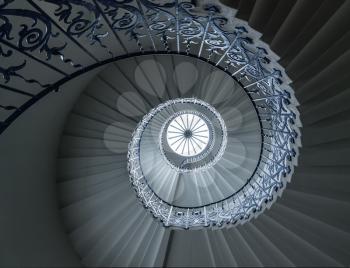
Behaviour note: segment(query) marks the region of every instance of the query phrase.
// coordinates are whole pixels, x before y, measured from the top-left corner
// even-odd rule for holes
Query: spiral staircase
[[[350,2],[342,0],[301,0],[141,1],[75,0],[58,2],[49,0],[0,1],[0,123],[1,221],[1,235],[0,266],[222,266],[350,266],[350,231],[349,154],[350,119],[349,108],[350,92],[348,88],[350,64]],[[225,226],[205,226],[201,228],[172,228],[151,210],[139,196],[128,169],[130,142],[141,122],[152,109],[170,100],[199,99],[212,106],[223,118],[228,135],[226,148],[220,160],[199,176],[185,172],[181,180],[158,151],[159,140],[152,137],[152,131],[158,133],[163,125],[155,123],[146,125],[151,129],[144,136],[144,173],[154,180],[149,182],[158,196],[180,209],[191,204],[187,210],[224,200],[249,183],[253,170],[261,161],[261,119],[244,88],[251,85],[244,78],[232,79],[223,59],[226,55],[207,50],[205,44],[206,34],[191,40],[182,40],[178,34],[181,14],[177,7],[182,3],[199,16],[226,18],[218,24],[247,36],[268,52],[268,57],[282,73],[281,81],[296,93],[291,98],[300,113],[301,142],[295,146],[301,156],[293,161],[291,182],[283,185],[271,204],[264,205],[261,212]],[[173,15],[174,21],[163,16],[165,10]],[[163,27],[153,27],[153,22],[158,20]],[[117,10],[124,10],[126,15],[121,17]],[[195,179],[198,189],[189,183]],[[174,30],[170,27],[167,23],[174,23]],[[161,116],[171,112],[162,110]],[[231,71],[239,74],[241,68]],[[126,26],[133,23],[133,29]]]

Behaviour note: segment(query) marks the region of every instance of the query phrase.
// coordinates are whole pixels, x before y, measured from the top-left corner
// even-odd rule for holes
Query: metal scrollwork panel
[[[125,50],[129,53],[137,51],[143,53],[149,51],[155,51],[155,48],[153,38],[148,28],[147,20],[140,2],[135,0],[114,1],[108,0],[96,0],[96,2],[100,8],[102,13],[115,35],[118,35],[118,39],[124,44]]]
[[[16,81],[25,87],[25,84],[34,84],[42,89],[50,85],[33,73],[27,73],[26,71],[33,67],[32,59],[38,63],[52,70],[56,70],[62,76],[58,69],[48,63],[53,57],[61,53],[65,46],[57,46],[49,44],[52,38],[57,38],[59,34],[52,32],[52,27],[47,18],[34,10],[17,9],[12,5],[13,1],[8,0],[0,6],[0,49],[2,60],[0,66],[0,71],[3,79],[1,82],[5,84],[11,84],[12,79],[22,80],[22,82]]]
[[[145,18],[145,23],[147,24],[148,32],[151,38],[156,50],[160,50],[169,52],[175,50],[176,28],[176,1],[174,0],[163,1],[162,3],[157,3],[156,1],[142,0],[137,1],[140,5],[141,11]]]
[[[113,37],[110,37],[108,27],[102,16],[100,11],[93,1],[85,0],[69,0],[59,1],[49,0],[31,1],[34,6],[42,12],[47,14],[53,23],[59,26],[66,36],[68,36],[72,42],[79,46],[87,55],[96,61],[101,60],[101,57],[114,57],[115,53],[113,47],[109,47],[108,45]],[[95,54],[102,56],[96,58]]]

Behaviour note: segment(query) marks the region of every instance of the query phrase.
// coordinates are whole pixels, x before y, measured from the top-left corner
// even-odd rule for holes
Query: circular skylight
[[[182,99],[171,100],[162,104],[154,110],[154,114],[147,123],[143,136],[144,138],[150,136],[156,137],[157,141],[156,147],[160,148],[161,155],[168,165],[172,168],[182,173],[197,170],[209,168],[220,160],[225,150],[227,141],[227,133],[225,123],[219,112],[209,104],[203,101],[193,98],[186,98]],[[141,143],[148,147],[149,143],[143,139]],[[144,150],[140,150],[142,156]]]
[[[172,150],[179,155],[183,156],[188,157],[194,156],[200,154],[208,146],[209,138],[209,128],[205,121],[200,117],[194,114],[190,113],[187,113],[176,116],[170,123],[167,129],[167,141],[169,146]]]

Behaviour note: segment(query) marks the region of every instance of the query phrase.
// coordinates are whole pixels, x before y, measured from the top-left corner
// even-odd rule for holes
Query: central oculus
[[[158,112],[154,114],[148,123],[143,135],[145,137],[149,134],[155,135],[157,127],[162,120],[162,124],[158,136],[161,155],[168,165],[180,172],[187,172],[199,170],[213,166],[222,156],[225,150],[227,140],[227,136],[225,123],[221,116],[214,107],[203,101],[193,98],[171,100],[158,106]],[[141,140],[141,159],[142,155],[143,142]]]
[[[210,133],[208,125],[204,119],[200,116],[190,112],[181,114],[172,119],[167,128],[167,142],[169,146],[173,151],[179,155],[186,157],[190,157],[195,156],[203,152],[207,148],[209,141],[210,137]]]

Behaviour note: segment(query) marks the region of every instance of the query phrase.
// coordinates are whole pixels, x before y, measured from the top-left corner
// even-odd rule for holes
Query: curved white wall
[[[66,235],[60,218],[56,196],[55,179],[56,174],[55,169],[58,144],[67,114],[72,108],[76,99],[87,84],[100,69],[84,75],[70,82],[62,88],[60,92],[51,94],[45,97],[22,114],[2,135],[0,141],[0,176],[1,180],[0,195],[0,235],[1,239],[0,260],[0,267],[13,266],[81,266],[79,258],[74,251]]]

